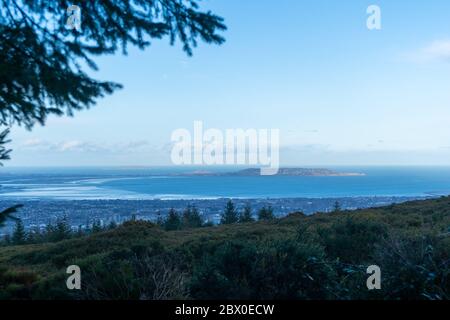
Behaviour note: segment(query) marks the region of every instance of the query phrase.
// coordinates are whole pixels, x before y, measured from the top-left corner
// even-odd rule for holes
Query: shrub
[[[299,299],[303,298],[316,299],[329,297],[331,288],[327,287],[326,283],[333,283],[333,271],[324,260],[324,251],[320,246],[296,242],[291,239],[268,241],[259,243],[247,242],[227,242],[217,247],[214,253],[203,256],[201,260],[195,267],[190,287],[190,291],[193,298],[202,299]]]

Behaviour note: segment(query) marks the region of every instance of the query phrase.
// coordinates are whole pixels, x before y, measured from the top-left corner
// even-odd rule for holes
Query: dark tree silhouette
[[[3,164],[2,161],[9,160],[10,158],[9,153],[12,151],[8,149],[4,146],[10,141],[6,139],[9,133],[9,129],[7,129],[0,133],[0,166],[4,165]],[[2,211],[0,211],[0,228],[4,226],[5,222],[9,219],[12,220],[16,220],[18,219],[11,215],[15,213],[16,213],[18,209],[22,207],[24,205],[17,205],[6,209]]]
[[[231,200],[229,200],[226,205],[224,212],[222,214],[221,220],[221,224],[233,224],[238,222],[239,220],[239,216],[237,211],[236,210],[235,206]]]
[[[164,227],[166,231],[172,231],[181,229],[182,225],[182,223],[181,219],[179,215],[175,209],[171,208],[169,211],[168,215],[166,221],[165,219]]]
[[[16,221],[16,223],[12,236],[12,243],[15,245],[21,245],[25,243],[26,242],[27,234],[23,223],[20,219]]]
[[[267,207],[265,206],[259,210],[258,213],[258,219],[262,221],[266,220],[266,221],[275,219],[274,211],[272,207],[270,206]]]
[[[167,37],[172,45],[179,39],[186,54],[191,55],[199,39],[207,43],[220,44],[224,42],[224,38],[217,33],[226,29],[222,18],[209,12],[199,10],[198,1],[193,0],[111,0],[93,1],[37,0],[33,1],[19,0],[0,0],[0,126],[8,127],[15,123],[31,129],[35,123],[44,124],[48,115],[73,115],[74,111],[92,107],[97,99],[121,87],[116,83],[92,79],[83,69],[83,64],[97,71],[93,56],[115,53],[120,48],[125,55],[130,44],[141,49],[148,47],[153,39]],[[77,5],[81,10],[81,30],[71,29],[66,26],[69,5]],[[1,138],[5,141],[6,134],[2,134]]]
[[[7,129],[0,133],[0,166],[4,165],[3,164],[2,161],[8,160],[10,159],[10,155],[8,154],[12,151],[9,149],[7,149],[5,145],[9,142],[11,141],[7,140],[7,137],[9,133],[9,129]]]
[[[340,203],[337,201],[336,201],[333,206],[333,212],[340,212],[342,210],[341,207]]]
[[[188,228],[197,228],[202,227],[203,223],[202,218],[196,206],[190,206],[190,205],[184,210],[182,218],[182,223],[183,227]]]
[[[0,212],[0,227],[4,226],[4,224],[8,219],[15,220],[20,220],[12,215],[17,212],[19,208],[23,207],[24,206],[19,204],[4,210]]]
[[[252,222],[254,221],[254,219],[252,215],[252,210],[250,204],[251,203],[247,203],[241,213],[240,212],[239,222],[243,223]]]

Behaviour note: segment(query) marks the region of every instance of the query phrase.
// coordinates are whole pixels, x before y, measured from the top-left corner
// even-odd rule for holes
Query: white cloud
[[[445,40],[438,40],[431,43],[422,48],[416,52],[409,55],[412,60],[416,62],[426,62],[439,61],[450,62],[450,39]]]
[[[21,146],[24,147],[28,148],[39,147],[46,143],[42,140],[37,138],[31,138],[33,139],[29,139],[23,142]]]
[[[65,141],[67,142],[63,142],[60,144],[58,149],[61,151],[70,151],[82,148],[84,144],[83,142],[79,141]]]
[[[442,41],[443,40],[439,41],[436,41],[429,45],[428,47],[424,48],[424,52],[431,58],[443,60],[448,61],[450,61],[450,40],[446,40]]]
[[[33,151],[50,152],[48,153],[57,152],[64,153],[68,152],[87,153],[124,153],[139,152],[145,150],[150,144],[146,141],[137,141],[119,142],[110,144],[106,144],[98,142],[94,142],[75,140],[67,140],[56,142],[50,142],[36,138],[32,138],[25,141],[20,145],[20,149],[25,150]]]

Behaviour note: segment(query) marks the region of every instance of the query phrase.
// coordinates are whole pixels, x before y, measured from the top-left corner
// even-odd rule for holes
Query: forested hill
[[[160,226],[145,222],[133,221],[108,231],[57,242],[17,246],[0,247],[0,298],[87,299],[204,299],[228,298],[239,299],[450,299],[450,197],[438,199],[412,202],[380,208],[309,216],[298,213],[279,220],[243,223],[177,231],[165,231]],[[69,291],[66,287],[66,267],[77,264],[82,270],[82,290]],[[369,291],[366,286],[368,265],[380,266],[382,274],[382,289]]]

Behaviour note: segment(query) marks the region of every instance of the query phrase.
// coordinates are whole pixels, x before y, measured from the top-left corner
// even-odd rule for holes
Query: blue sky
[[[125,88],[99,101],[93,109],[76,113],[74,118],[50,118],[45,127],[36,127],[30,132],[18,127],[13,129],[11,146],[14,150],[9,166],[146,165],[170,165],[170,140],[172,131],[179,128],[192,129],[194,120],[202,120],[206,128],[279,128],[281,135],[281,164],[286,165],[450,165],[450,4],[448,0],[413,1],[399,0],[377,1],[353,0],[349,1],[323,0],[211,0],[203,2],[205,7],[224,17],[228,28],[225,45],[219,46],[200,45],[189,59],[178,46],[170,47],[167,40],[157,41],[145,51],[131,49],[128,56],[119,55],[98,58],[100,71],[91,74],[97,78],[122,83]],[[372,4],[380,5],[382,15],[382,30],[371,31],[366,28],[366,8]]]

